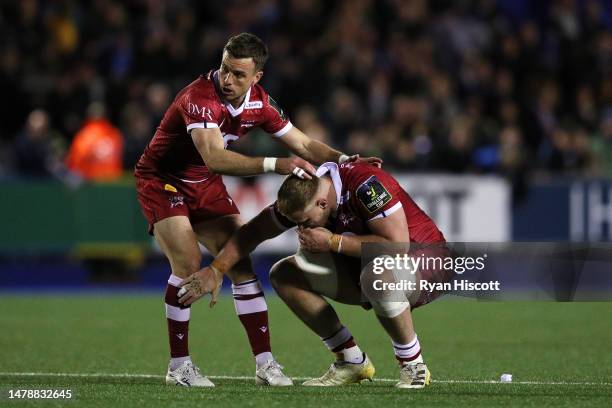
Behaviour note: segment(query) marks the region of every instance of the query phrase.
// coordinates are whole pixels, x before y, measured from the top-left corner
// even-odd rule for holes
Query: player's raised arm
[[[309,178],[313,176],[315,171],[314,167],[305,160],[298,158],[273,158],[251,157],[234,152],[225,149],[223,138],[218,127],[208,129],[204,128],[196,128],[191,130],[191,136],[195,146],[209,169],[213,172],[219,174],[238,176],[244,176],[255,175],[267,172],[275,172],[282,175],[295,174],[304,178]]]
[[[347,161],[366,161],[378,167],[382,164],[382,160],[375,157],[361,158],[357,155],[349,156],[339,151],[334,149],[322,142],[312,139],[302,132],[297,128],[294,125],[288,132],[278,139],[287,146],[287,148],[300,157],[310,162],[318,165],[326,162],[343,163]]]
[[[275,211],[274,206],[269,206],[263,210],[253,219],[239,228],[226,243],[215,259],[210,265],[191,275],[182,281],[181,286],[185,290],[179,299],[180,303],[186,306],[192,304],[207,293],[212,293],[212,298],[210,304],[211,308],[215,303],[223,281],[223,275],[242,259],[247,256],[261,243],[277,236],[292,226],[288,221],[279,218]]]

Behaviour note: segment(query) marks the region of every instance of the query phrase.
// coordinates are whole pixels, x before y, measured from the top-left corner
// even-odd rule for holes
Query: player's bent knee
[[[201,267],[201,254],[196,254],[198,255],[187,256],[176,259],[171,262],[172,268],[172,273],[180,277],[184,278],[198,271]]]
[[[393,318],[399,315],[411,306],[408,301],[385,301],[375,300],[373,301],[369,300],[376,315],[387,318]]]
[[[394,287],[399,283],[405,281],[415,281],[415,274],[403,274],[399,271],[390,269],[383,271],[383,273],[375,273],[370,262],[362,271],[360,278],[360,283],[362,294],[369,302],[377,316],[388,318],[394,318],[410,307],[409,298],[412,292],[405,290],[395,290]]]
[[[361,284],[362,294],[368,301],[371,305],[376,315],[387,318],[394,318],[410,307],[410,304],[405,294],[406,293],[386,290],[377,291],[373,289],[377,286],[365,286],[364,283],[368,281],[368,278],[364,279],[362,274]]]
[[[275,288],[279,285],[283,283],[287,283],[292,273],[295,274],[297,268],[293,259],[293,255],[282,259],[277,262],[271,267],[269,275],[270,281]]]
[[[238,284],[256,277],[253,271],[251,262],[250,258],[244,258],[228,271],[226,273],[228,277],[232,282],[234,284]]]

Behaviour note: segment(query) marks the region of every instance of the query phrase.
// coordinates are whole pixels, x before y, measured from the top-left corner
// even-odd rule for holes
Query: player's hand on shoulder
[[[179,303],[185,306],[189,306],[207,294],[211,293],[211,300],[209,306],[212,307],[217,303],[218,296],[223,282],[223,274],[210,267],[205,267],[186,278],[180,284],[181,290],[179,290]]]
[[[291,157],[289,158],[278,158],[276,162],[275,172],[282,175],[286,175],[293,174],[303,179],[312,179],[315,175],[316,171],[312,164],[305,160],[301,158],[297,157]]]
[[[360,163],[369,164],[379,168],[383,167],[382,166],[383,161],[381,158],[375,157],[365,157],[361,158],[359,154],[356,154],[349,156],[343,160],[341,158],[340,163],[340,164],[347,163]]]
[[[301,227],[301,226],[297,229],[298,239],[302,248],[311,252],[326,252],[330,250],[330,237],[332,236],[332,232],[327,229],[322,227],[311,228]]]

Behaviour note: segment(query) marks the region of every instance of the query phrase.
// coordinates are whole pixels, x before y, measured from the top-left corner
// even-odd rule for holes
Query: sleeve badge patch
[[[380,182],[376,176],[371,176],[357,188],[356,195],[358,199],[371,214],[382,208],[392,199],[392,195],[388,191]]]

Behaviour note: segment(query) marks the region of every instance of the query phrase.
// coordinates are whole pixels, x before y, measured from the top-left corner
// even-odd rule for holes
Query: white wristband
[[[340,164],[342,164],[351,158],[348,155],[344,154],[343,154],[339,157],[338,162]]]
[[[276,164],[277,158],[273,157],[265,157],[263,161],[263,170],[265,173],[270,172],[274,172]]]

